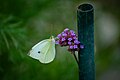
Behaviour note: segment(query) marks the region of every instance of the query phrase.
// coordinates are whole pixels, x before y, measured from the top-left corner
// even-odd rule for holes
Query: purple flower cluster
[[[70,30],[68,28],[64,29],[64,31],[62,33],[58,34],[56,41],[56,44],[59,44],[61,46],[68,46],[68,51],[72,52],[73,51],[79,51],[79,50],[84,48],[84,46],[78,41],[77,36],[73,30]]]

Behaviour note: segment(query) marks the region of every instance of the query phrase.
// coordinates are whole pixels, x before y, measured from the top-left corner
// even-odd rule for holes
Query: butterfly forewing
[[[33,58],[38,60],[42,63],[48,63],[52,61],[53,61],[53,60],[55,57],[55,42],[54,38],[50,39],[46,39],[40,42],[34,46],[33,46],[31,51],[30,52],[29,56],[31,56]]]
[[[48,44],[47,40],[49,40],[47,39],[45,40],[44,40],[40,42],[34,46],[32,48],[30,51],[29,57],[30,56],[35,59],[38,59],[39,60],[41,52],[42,53],[41,49]]]

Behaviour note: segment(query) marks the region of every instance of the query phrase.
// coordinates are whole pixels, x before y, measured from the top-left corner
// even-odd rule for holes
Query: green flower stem
[[[75,54],[75,52],[72,52],[73,55],[79,67],[79,62]]]

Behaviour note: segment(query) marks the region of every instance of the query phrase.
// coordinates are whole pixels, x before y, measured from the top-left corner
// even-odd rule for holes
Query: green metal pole
[[[95,80],[95,71],[94,56],[94,15],[93,17],[94,13],[93,15],[94,11],[93,6],[90,4],[80,4],[82,5],[78,6],[77,14],[78,30],[78,38],[81,42],[82,43],[84,44],[84,49],[80,50],[78,54],[79,62],[79,80]]]

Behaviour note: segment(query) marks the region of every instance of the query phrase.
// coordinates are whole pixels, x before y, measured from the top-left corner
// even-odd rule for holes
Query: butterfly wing
[[[34,46],[32,48],[29,53],[29,56],[35,59],[39,60],[41,51],[42,48],[48,44],[48,39],[47,39],[45,40],[44,40],[40,42]]]
[[[40,55],[39,61],[42,63],[48,63],[54,60],[55,56],[55,40],[51,39],[50,40],[49,38],[48,43],[47,45],[43,47],[41,51],[42,51]]]
[[[55,57],[55,42],[54,38],[50,39],[47,39],[40,42],[34,46],[33,47],[31,51],[30,52],[29,56],[31,56],[33,58],[38,60],[42,63],[48,63],[52,61],[53,61],[53,60]]]

